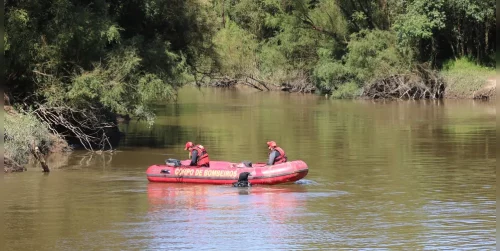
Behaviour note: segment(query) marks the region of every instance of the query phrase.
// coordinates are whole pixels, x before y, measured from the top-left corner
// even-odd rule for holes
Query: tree
[[[113,122],[113,113],[133,115],[150,119],[154,117],[149,107],[154,101],[175,99],[176,89],[192,79],[193,73],[202,66],[214,64],[209,59],[213,50],[211,39],[213,32],[210,26],[209,14],[198,1],[169,0],[127,1],[83,0],[51,0],[47,1],[31,0],[6,0],[6,48],[7,75],[6,90],[12,97],[12,101],[18,105],[65,107],[69,110],[75,109],[84,114],[102,114],[97,123]],[[68,117],[69,125],[79,124],[72,118]]]

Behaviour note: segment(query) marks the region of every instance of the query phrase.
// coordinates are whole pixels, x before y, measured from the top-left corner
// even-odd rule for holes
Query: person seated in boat
[[[267,142],[269,152],[268,156],[269,154],[267,165],[274,165],[282,163],[284,163],[287,161],[287,157],[283,149],[278,146],[277,146],[276,142],[272,141]]]
[[[188,150],[190,154],[189,154],[191,159],[190,166],[209,167],[209,156],[205,148],[201,145],[195,145],[191,142],[187,142],[185,145],[185,149],[183,150]]]

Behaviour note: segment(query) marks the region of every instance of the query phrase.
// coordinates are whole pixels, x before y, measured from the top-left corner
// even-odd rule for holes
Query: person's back
[[[273,141],[269,141],[268,143],[267,141],[268,149],[270,150],[268,159],[267,164],[268,165],[274,165],[283,163],[287,161],[287,157],[283,149],[277,146],[277,144]]]
[[[209,156],[205,148],[201,145],[195,145],[191,142],[187,142],[185,146],[185,150],[190,150],[191,160],[190,166],[194,166],[209,167]]]

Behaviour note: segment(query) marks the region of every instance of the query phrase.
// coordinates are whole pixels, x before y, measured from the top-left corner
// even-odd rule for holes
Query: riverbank
[[[445,64],[441,73],[446,83],[446,90],[445,97],[455,99],[496,99],[496,84],[495,71],[494,69],[477,65],[469,60],[465,59],[460,59],[458,60],[450,61]]]
[[[477,99],[488,100],[496,98],[496,86],[495,69],[477,64],[470,59],[465,58],[446,61],[440,69],[433,69],[427,65],[421,65],[412,72],[397,74],[383,74],[379,77],[368,81],[363,87],[351,82],[339,83],[336,88],[324,90],[315,83],[313,79],[302,75],[295,80],[290,81],[286,83],[275,84],[249,77],[234,79],[227,77],[216,79],[208,84],[207,86],[229,88],[234,87],[239,85],[254,88],[263,91],[279,91],[309,93],[316,93],[339,99],[346,98],[391,98],[416,99],[429,98],[462,99]],[[427,91],[429,94],[422,94]]]
[[[66,141],[60,137],[50,132],[46,125],[40,121],[37,117],[30,113],[25,113],[17,111],[11,106],[5,104],[4,109],[5,122],[4,149],[4,172],[21,172],[26,170],[25,165],[33,158],[40,162],[45,162],[45,156],[52,153],[58,153],[71,151],[70,147]]]
[[[496,99],[496,81],[494,70],[482,67],[472,67],[466,68],[459,66],[438,72],[444,84],[444,91],[441,98],[448,99],[471,99],[492,100]],[[280,85],[276,84],[267,84],[263,82],[253,81],[238,79],[222,78],[203,85],[208,87],[223,88],[252,88],[261,91],[279,91],[303,93],[320,94],[325,95],[325,93],[318,93],[318,90],[313,83],[302,80],[294,83],[284,83]],[[341,88],[336,92],[326,94],[327,97],[334,98],[371,98],[364,95],[361,88],[347,84],[345,88]]]

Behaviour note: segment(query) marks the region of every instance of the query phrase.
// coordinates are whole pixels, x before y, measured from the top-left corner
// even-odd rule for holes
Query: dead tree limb
[[[375,99],[438,99],[443,97],[445,87],[444,82],[438,73],[423,66],[418,66],[416,70],[410,73],[393,75],[376,80],[366,86],[363,91],[363,96]]]
[[[46,162],[45,158],[36,145],[33,150],[32,148],[32,153],[35,158],[39,161],[43,170],[43,172],[50,172],[50,170]]]
[[[88,150],[93,151],[95,147],[102,149],[106,148],[107,146],[111,147],[107,133],[107,129],[117,126],[113,123],[107,122],[101,110],[97,108],[90,108],[86,110],[73,108],[65,105],[51,106],[50,107],[42,104],[38,104],[38,108],[33,113],[42,121],[44,121],[50,130],[56,135],[61,136],[62,138],[70,136],[77,138],[83,147]]]

